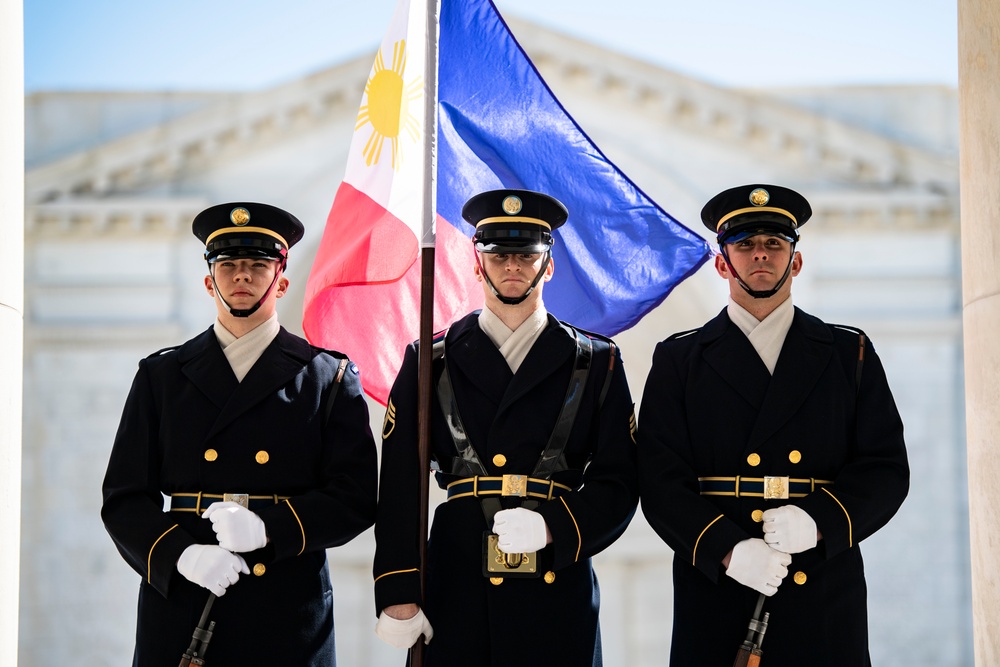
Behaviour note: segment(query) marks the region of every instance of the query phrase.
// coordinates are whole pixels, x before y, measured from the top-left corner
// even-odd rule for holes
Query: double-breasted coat
[[[761,511],[788,503],[799,506],[813,518],[823,538],[815,548],[793,555],[788,575],[763,607],[771,616],[762,649],[767,667],[870,665],[867,637],[866,585],[859,543],[882,527],[893,516],[908,492],[908,468],[901,421],[880,360],[870,342],[857,330],[829,325],[797,309],[771,376],[745,334],[731,322],[725,310],[699,330],[664,341],[657,345],[643,396],[638,434],[642,507],[646,519],[674,551],[674,622],[670,665],[731,666],[760,594],[726,576],[720,561],[739,541],[762,536]],[[760,478],[789,476],[801,496],[782,500],[763,500]],[[735,481],[706,486],[699,478],[740,478],[742,491],[737,498]]]
[[[479,497],[457,497],[439,505],[434,512],[428,549],[427,594],[422,604],[435,633],[424,657],[427,667],[475,667],[523,664],[575,667],[601,664],[598,618],[599,593],[590,558],[613,542],[625,529],[637,505],[633,407],[619,353],[604,339],[593,337],[593,359],[565,451],[569,469],[551,477],[573,491],[541,503],[536,509],[544,518],[554,540],[540,555],[543,578],[505,578],[498,586],[483,574],[483,535],[489,529]],[[552,316],[516,373],[512,373],[499,350],[478,325],[478,311],[454,323],[447,333],[444,354],[462,422],[488,476],[531,475],[551,434],[565,398],[574,363],[576,344]],[[377,611],[394,604],[421,603],[418,544],[417,343],[409,345],[389,399],[383,441],[374,571]],[[442,463],[458,455],[435,392],[432,408],[432,458]],[[461,477],[438,472],[436,481],[443,488]],[[434,364],[435,385],[444,368],[440,360]],[[522,499],[505,498],[503,507],[517,506]],[[599,397],[610,372],[610,382],[602,404]]]
[[[342,356],[315,347],[282,329],[240,383],[236,379],[212,328],[190,341],[142,360],[128,396],[104,481],[102,519],[123,558],[141,575],[134,665],[175,667],[188,645],[209,593],[177,573],[176,560],[188,545],[218,543],[210,523],[193,510],[164,512],[163,493],[276,495],[282,499],[254,509],[265,524],[269,542],[265,548],[243,555],[250,569],[213,604],[211,619],[217,623],[206,656],[212,667],[259,665],[334,666],[333,597],[324,550],[347,542],[373,523],[377,489],[376,452],[356,366],[348,362],[337,392],[332,395]],[[204,499],[202,510],[213,500]]]

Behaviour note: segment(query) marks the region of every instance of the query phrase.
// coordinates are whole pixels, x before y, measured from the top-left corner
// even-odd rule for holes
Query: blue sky
[[[741,86],[929,84],[957,85],[957,0],[771,0],[701,0],[679,3],[672,0],[495,0],[502,14],[535,22],[722,86]],[[321,69],[351,57],[374,52],[394,8],[395,0],[88,0],[25,0],[25,90],[240,90],[264,88]]]

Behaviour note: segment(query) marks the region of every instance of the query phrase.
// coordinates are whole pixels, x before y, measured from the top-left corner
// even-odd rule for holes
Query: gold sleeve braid
[[[147,558],[147,583],[151,584],[151,565],[152,555],[154,550],[158,544],[168,533],[177,528],[179,524],[174,524],[156,539],[156,540],[150,548]]]

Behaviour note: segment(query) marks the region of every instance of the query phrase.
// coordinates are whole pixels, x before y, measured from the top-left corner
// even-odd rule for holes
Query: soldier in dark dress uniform
[[[378,636],[396,647],[410,647],[422,633],[427,644],[424,664],[430,667],[532,665],[576,667],[602,664],[598,621],[599,593],[590,558],[622,535],[637,505],[633,408],[619,351],[611,340],[563,324],[547,313],[542,302],[543,286],[553,275],[551,231],[565,221],[568,212],[556,199],[531,191],[501,190],[476,195],[463,207],[463,217],[475,226],[476,274],[485,287],[486,307],[459,320],[436,338],[433,364],[432,457],[438,483],[449,498],[435,510],[429,544],[426,596],[421,603],[418,520],[418,475],[417,440],[417,343],[409,346],[389,399],[384,427],[374,570]]]
[[[674,666],[731,667],[759,599],[769,616],[763,662],[769,667],[869,666],[866,587],[859,543],[886,524],[907,495],[909,474],[901,421],[879,359],[868,337],[858,329],[825,323],[791,305],[791,282],[802,268],[802,256],[795,250],[800,228],[812,214],[808,202],[793,190],[769,185],[749,185],[720,192],[702,210],[702,220],[717,235],[721,254],[716,257],[715,268],[730,284],[730,305],[699,330],[677,334],[658,344],[643,395],[638,440],[643,515],[674,552],[674,622],[670,664]]]
[[[265,204],[235,203],[210,207],[195,218],[192,231],[204,243],[209,272],[204,285],[217,306],[218,318],[213,327],[179,347],[162,350],[141,361],[125,406],[104,481],[102,518],[121,555],[142,577],[133,665],[175,667],[189,644],[209,594],[217,595],[209,617],[216,623],[207,658],[212,667],[264,665],[335,666],[333,600],[325,549],[348,542],[374,522],[377,483],[376,452],[357,369],[344,355],[316,348],[278,326],[275,303],[289,284],[283,273],[289,248],[303,236],[302,224],[289,213]]]

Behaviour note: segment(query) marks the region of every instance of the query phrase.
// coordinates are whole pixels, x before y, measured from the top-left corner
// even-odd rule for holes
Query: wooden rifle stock
[[[768,625],[769,613],[764,613],[761,620],[761,613],[765,597],[762,593],[759,598],[752,618],[749,623],[747,636],[738,650],[732,667],[760,667],[762,656],[761,644]]]

